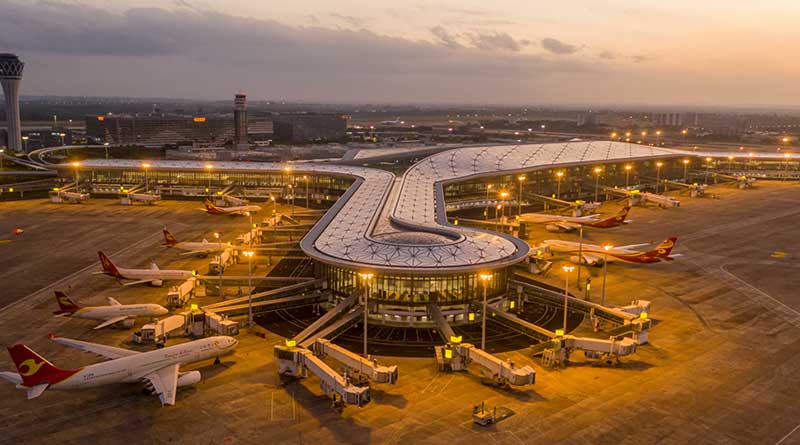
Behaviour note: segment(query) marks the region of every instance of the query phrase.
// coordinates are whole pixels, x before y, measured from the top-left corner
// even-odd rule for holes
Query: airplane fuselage
[[[74,373],[58,383],[49,385],[51,389],[66,390],[95,387],[109,384],[138,382],[145,376],[171,365],[181,365],[219,357],[233,352],[238,341],[230,337],[222,336],[215,336],[138,354],[123,357],[108,361],[90,365],[77,370],[69,371]],[[177,385],[182,387],[180,380]]]
[[[129,305],[92,306],[81,308],[71,314],[72,317],[93,320],[106,320],[118,317],[128,317],[132,318],[143,317],[155,317],[167,314],[168,312],[165,308],[157,304],[133,304]]]

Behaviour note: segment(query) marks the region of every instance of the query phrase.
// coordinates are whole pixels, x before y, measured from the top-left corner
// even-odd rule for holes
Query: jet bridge
[[[536,374],[534,369],[527,365],[522,367],[515,367],[513,362],[501,359],[468,343],[453,342],[443,346],[435,346],[435,352],[440,371],[465,371],[470,363],[474,362],[480,366],[482,374],[490,378],[499,386],[505,386],[509,385],[520,386],[534,384]]]
[[[441,336],[446,338],[446,346],[435,346],[435,352],[438,365],[440,371],[466,371],[470,363],[474,362],[480,366],[482,374],[490,378],[499,386],[513,385],[520,386],[535,383],[535,370],[529,366],[518,368],[514,366],[513,362],[502,360],[487,352],[468,343],[461,343],[461,337],[457,337],[436,304],[428,304],[428,312],[436,322]]]
[[[592,212],[592,211],[600,208],[602,204],[598,202],[588,202],[580,200],[574,201],[567,201],[548,196],[532,193],[526,193],[527,196],[530,196],[547,204],[552,204],[559,207],[572,208],[572,217],[579,217]]]
[[[377,383],[384,383],[395,384],[398,377],[397,365],[387,366],[378,365],[377,360],[370,360],[332,343],[331,341],[323,338],[318,338],[313,345],[312,349],[317,357],[324,358],[327,356],[340,363],[348,370],[347,375],[357,375],[366,376],[368,379]]]
[[[575,350],[582,350],[587,358],[601,358],[606,359],[612,357],[616,358],[633,354],[636,350],[637,343],[634,339],[626,337],[618,339],[613,335],[608,339],[600,339],[557,334],[528,322],[498,308],[492,308],[493,313],[497,316],[494,320],[512,329],[540,340],[540,343],[531,347],[533,356],[541,355],[544,366],[551,366],[555,363],[567,363],[571,352]]]
[[[293,341],[287,341],[285,345],[274,345],[274,354],[278,362],[280,376],[295,378],[307,378],[309,370],[320,378],[320,387],[327,396],[332,398],[334,406],[339,408],[346,404],[362,407],[370,401],[370,390],[369,386],[359,387],[352,384],[347,376],[343,377],[325,363],[322,359],[317,357],[308,349],[297,347]]]
[[[293,338],[295,342],[302,342],[308,338],[332,321],[336,317],[348,310],[354,305],[358,294],[353,294],[346,298],[333,308],[316,320]]]

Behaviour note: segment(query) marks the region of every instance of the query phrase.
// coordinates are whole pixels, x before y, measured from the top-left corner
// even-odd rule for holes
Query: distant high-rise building
[[[22,151],[21,135],[21,126],[19,108],[19,86],[21,81],[24,64],[16,54],[0,54],[0,80],[5,98],[5,108],[7,124],[7,145],[10,150],[14,152],[18,152]]]
[[[246,94],[235,94],[234,111],[234,125],[235,129],[234,140],[234,145],[238,147],[248,144],[248,126],[246,104]]]
[[[340,141],[346,139],[347,121],[345,117],[338,114],[316,113],[283,113],[273,118],[273,130],[275,139],[281,142],[298,143],[334,141]]]

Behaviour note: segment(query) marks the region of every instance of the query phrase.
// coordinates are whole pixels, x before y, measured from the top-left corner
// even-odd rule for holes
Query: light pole
[[[493,275],[489,273],[485,273],[479,275],[479,276],[483,283],[483,293],[482,326],[481,349],[484,350],[486,349],[486,323],[488,306],[487,301],[487,290],[488,282],[492,279]]]
[[[102,145],[104,145],[105,159],[108,159],[109,157],[109,155],[108,148],[110,144],[107,142],[106,142]]]
[[[222,282],[223,268],[221,263],[222,261],[222,252],[220,252],[219,259],[219,294],[224,300],[223,286]],[[213,235],[217,243],[219,243],[220,236],[220,232],[214,232]]]
[[[248,327],[252,328],[253,324],[252,301],[252,257],[254,253],[253,251],[244,251],[243,253],[248,259]]]
[[[729,154],[728,159],[729,174],[732,174],[732,162],[734,158],[734,156]]]
[[[603,170],[599,167],[594,167],[594,172],[596,177],[595,184],[595,192],[594,201],[599,203],[598,199],[599,187],[599,180],[600,174]]]
[[[708,180],[710,172],[711,163],[712,159],[711,157],[707,157],[705,158],[706,162],[706,167],[705,182],[707,185],[709,181]]]
[[[684,181],[687,182],[688,182],[688,166],[690,162],[687,158],[682,161],[684,165]]]
[[[151,165],[148,163],[144,163],[143,162],[142,167],[144,171],[145,187],[145,193],[149,192],[149,191],[148,170]]]
[[[563,311],[564,309],[563,324],[563,330],[566,336],[567,328],[567,323],[568,301],[568,288],[569,274],[575,269],[574,266],[565,265],[561,267],[565,274],[565,279],[564,302],[564,306]]]
[[[582,247],[584,228],[584,224],[579,224],[579,246],[578,255],[577,278],[577,286],[580,290],[581,284],[581,275],[583,259],[582,256]]]
[[[518,214],[521,219],[522,209],[522,205],[523,187],[523,183],[526,179],[526,175],[521,175],[517,177],[519,184],[518,206]]]
[[[277,202],[275,196],[270,195],[270,198],[273,203],[272,225],[273,233],[273,242],[277,241],[276,240],[277,234],[276,230],[277,220]],[[270,261],[271,263],[271,259],[270,257]]]
[[[603,279],[603,283],[601,295],[601,306],[604,306],[605,301],[606,287],[607,272],[608,256],[608,252],[613,249],[613,245],[606,243],[602,245],[604,250]]]
[[[660,137],[662,133],[660,130],[658,130],[655,132],[656,136],[656,145],[659,146],[660,146]]]
[[[309,177],[306,175],[304,175],[303,178],[305,182],[306,188],[305,192],[306,208],[310,210],[309,201]]]
[[[625,187],[628,188],[629,186],[629,175],[632,168],[633,167],[629,164],[628,164],[624,167],[626,174],[626,180]]]
[[[368,311],[369,289],[369,281],[373,278],[374,274],[372,273],[358,273],[358,276],[363,280],[365,292],[364,294],[363,317],[363,356],[367,357],[368,354],[367,349],[368,345],[367,341],[368,321]]]
[[[655,192],[657,195],[659,191],[660,175],[660,170],[663,165],[663,162],[659,161],[657,163],[656,161],[657,173],[656,188]]]
[[[211,170],[213,169],[213,165],[209,164],[205,164],[205,168],[207,172],[208,178],[208,185],[206,191],[209,196],[210,196],[211,192]]]
[[[646,145],[647,144],[646,139],[647,133],[646,131],[642,131],[641,133],[642,139],[642,143]]]
[[[561,180],[564,175],[564,171],[560,171],[556,173],[557,179],[557,190],[556,199],[560,199]]]
[[[492,184],[487,184],[486,189],[486,194],[485,213],[485,221],[488,221],[488,213],[489,195],[490,191],[492,188]]]
[[[785,160],[784,179],[787,180],[788,178],[788,171],[789,159],[791,156],[791,154],[789,153],[785,153],[784,156]]]
[[[4,169],[3,164],[4,161],[3,161],[5,149],[0,149],[0,171],[2,171]]]
[[[75,186],[77,191],[80,192],[79,185],[79,171],[80,163],[76,161],[71,163],[72,167],[74,168],[75,178]]]
[[[252,248],[253,243],[254,233],[254,227],[252,221],[252,212],[248,211],[244,213],[246,214],[245,215],[249,217],[249,237],[248,242],[249,240],[249,244]]]
[[[27,153],[27,143],[29,139],[29,136],[25,135],[26,136],[21,136],[21,139],[23,143],[23,148],[26,153]]]
[[[684,146],[686,143],[686,138],[688,131],[687,129],[682,129],[684,130],[681,130],[683,141]]]
[[[501,211],[500,222],[503,223],[503,228],[504,230],[504,225],[503,218],[505,215],[505,207],[504,209],[505,200],[510,196],[509,192],[505,191],[501,191],[500,195],[501,199],[502,206],[501,207]]]
[[[291,201],[291,215],[293,218],[294,214],[294,189],[293,184],[288,184],[289,194]]]

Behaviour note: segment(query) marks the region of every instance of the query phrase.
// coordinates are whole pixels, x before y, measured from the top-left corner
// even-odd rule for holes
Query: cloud
[[[576,53],[579,49],[578,47],[570,44],[568,44],[553,38],[544,38],[541,42],[542,47],[547,51],[554,54],[560,55],[564,55]]]
[[[507,33],[497,31],[489,33],[474,33],[469,35],[470,40],[474,47],[479,49],[491,51],[496,50],[515,51],[519,51],[526,41],[518,41]]]
[[[430,31],[438,40],[442,44],[447,47],[452,48],[458,48],[462,46],[456,39],[456,36],[447,31],[444,27],[440,26],[436,26],[430,29]]]
[[[163,97],[221,98],[241,89],[256,98],[352,101],[381,100],[502,103],[543,97],[539,93],[554,94],[557,88],[543,84],[562,74],[572,78],[592,75],[602,67],[573,58],[557,60],[517,51],[524,43],[497,32],[478,35],[467,41],[476,47],[458,43],[467,36],[452,34],[441,26],[429,30],[438,39],[435,43],[382,35],[363,29],[326,28],[318,25],[292,26],[273,21],[239,17],[207,10],[134,8],[118,14],[78,3],[60,3],[55,0],[27,2],[0,0],[0,37],[4,50],[16,52],[27,62],[24,84],[25,94],[52,94]]]
[[[596,56],[599,58],[605,60],[613,60],[617,58],[618,54],[612,51],[611,51],[606,50],[601,52]]]
[[[356,17],[347,15],[343,15],[338,13],[330,13],[329,16],[354,27],[362,27],[364,22],[360,19]]]

